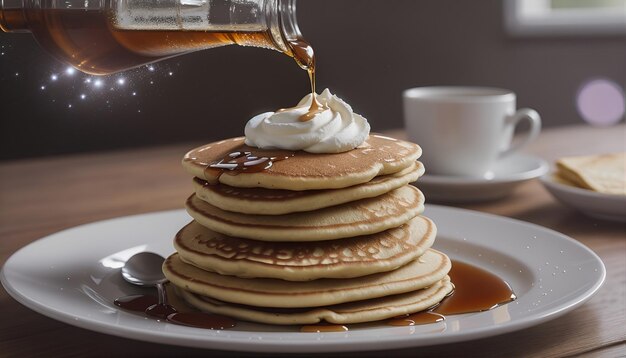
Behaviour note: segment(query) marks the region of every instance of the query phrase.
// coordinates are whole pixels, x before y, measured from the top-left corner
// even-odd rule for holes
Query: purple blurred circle
[[[585,82],[580,88],[577,95],[576,103],[579,114],[585,121],[593,125],[606,126],[614,124],[623,119],[626,109],[626,101],[623,89],[616,83],[608,79],[593,79]]]

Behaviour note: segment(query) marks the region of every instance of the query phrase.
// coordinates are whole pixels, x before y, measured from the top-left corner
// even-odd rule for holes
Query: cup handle
[[[540,132],[541,128],[541,119],[539,114],[535,110],[528,108],[524,108],[516,111],[516,113],[507,118],[507,122],[515,127],[520,121],[525,119],[529,120],[530,124],[530,129],[527,133],[525,138],[519,141],[509,148],[501,152],[499,155],[501,158],[509,155],[519,150],[524,147],[536,138]]]

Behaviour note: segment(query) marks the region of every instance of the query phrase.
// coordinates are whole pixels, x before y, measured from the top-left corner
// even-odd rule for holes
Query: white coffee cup
[[[493,167],[497,160],[519,150],[536,138],[540,131],[541,121],[539,114],[535,110],[527,108],[516,110],[516,95],[509,90],[483,87],[421,87],[409,89],[403,92],[405,126],[409,139],[422,147],[424,153],[420,159],[425,165],[427,173],[437,175],[479,177],[489,177]],[[515,126],[523,120],[528,120],[531,128],[524,137],[511,146]]]

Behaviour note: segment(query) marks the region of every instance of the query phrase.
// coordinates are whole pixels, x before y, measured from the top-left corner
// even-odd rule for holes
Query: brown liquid
[[[517,298],[508,283],[491,273],[475,266],[463,262],[453,261],[451,270],[448,274],[454,286],[454,291],[450,294],[436,306],[428,310],[396,318],[387,322],[391,326],[407,326],[440,322],[444,320],[446,315],[462,314],[489,310],[510,302]]]
[[[288,43],[289,47],[293,53],[290,54],[301,68],[311,73],[315,74],[315,56],[314,51],[312,47],[309,43],[302,39],[297,39]]]
[[[242,173],[240,172],[252,173],[259,172],[271,168],[274,162],[285,160],[291,156],[261,156],[247,151],[237,152],[233,152],[228,154],[218,161],[209,165],[207,169],[208,171],[215,170],[219,171],[218,175],[225,171],[235,174]]]
[[[158,304],[158,300],[156,296],[142,295],[133,295],[119,298],[114,301],[115,305],[123,309],[136,312],[140,312],[144,313],[148,308],[154,305]]]
[[[28,25],[25,21],[22,9],[5,9],[0,12],[0,29],[8,32],[14,30],[22,30],[28,27]]]
[[[161,319],[167,319],[169,315],[177,313],[177,311],[173,306],[166,304],[161,304],[157,303],[157,304],[152,305],[145,310],[145,314]]]
[[[133,295],[119,298],[114,301],[115,305],[123,309],[135,312],[140,312],[158,319],[166,320],[171,323],[175,324],[207,329],[227,329],[235,327],[236,321],[228,317],[200,312],[180,312],[174,307],[170,305],[158,304],[158,300],[155,296],[145,295]]]
[[[7,9],[0,11],[1,21],[9,26],[6,30],[29,28],[41,46],[60,60],[70,64],[84,72],[96,75],[110,74],[181,54],[233,44],[269,48],[276,48],[269,31],[213,31],[120,29],[115,26],[112,15],[103,10],[67,9],[45,9]],[[307,121],[326,109],[317,101],[315,91],[315,55],[312,47],[303,38],[288,42],[289,50],[288,55],[294,58],[300,67],[308,71],[313,98],[309,111],[300,117],[300,121]],[[25,15],[27,23],[23,21]]]
[[[453,261],[452,268],[449,275],[455,287],[453,294],[442,301],[433,311],[446,315],[485,311],[517,299],[509,284],[497,276],[487,271],[472,265],[463,262]]]
[[[214,330],[222,330],[232,328],[236,326],[236,321],[228,317],[219,315],[201,313],[176,313],[172,314],[167,317],[167,321],[175,324]]]
[[[315,69],[316,71],[314,50],[309,43],[302,39],[299,39],[288,43],[292,51],[292,56],[299,66],[308,72],[311,88],[312,100],[308,112],[299,117],[299,120],[303,122],[311,120],[318,114],[328,109],[328,108],[320,104],[317,99],[316,88]]]
[[[451,281],[455,283],[455,290],[438,305],[428,310],[394,318],[386,323],[392,326],[409,326],[441,322],[448,315],[477,312],[489,310],[512,301],[516,298],[510,286],[503,280],[489,272],[464,262],[453,261],[452,268],[449,274]],[[159,305],[156,297],[145,295],[135,295],[116,299],[114,304],[124,309],[154,316],[175,324],[208,329],[227,329],[236,326],[236,321],[228,317],[200,312],[180,312],[174,307],[167,305]],[[300,332],[344,332],[349,330],[348,326],[326,323],[322,323],[314,325],[305,325],[300,328]],[[277,309],[268,309],[269,313]]]
[[[322,323],[323,324],[309,325],[301,326],[300,330],[301,332],[312,333],[335,332],[344,332],[349,330],[347,326],[341,325],[328,324]]]
[[[169,57],[194,51],[232,44],[273,48],[271,37],[267,32],[220,32],[198,31],[123,30],[114,28],[109,15],[103,10],[63,9],[34,9],[4,10],[4,16],[8,23],[11,18],[20,18],[11,14],[15,11],[25,11],[30,29],[42,47],[61,60],[71,64],[81,71],[98,75],[108,74],[135,67]]]
[[[420,312],[393,319],[387,322],[388,325],[395,326],[409,326],[435,323],[443,321],[446,318],[442,315],[434,312],[427,311]]]

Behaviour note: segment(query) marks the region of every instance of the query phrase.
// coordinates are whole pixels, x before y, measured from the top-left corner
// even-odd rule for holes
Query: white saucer
[[[560,183],[555,180],[552,171],[541,177],[541,182],[545,187],[555,198],[563,203],[576,209],[589,216],[600,219],[613,221],[626,222],[626,196],[618,195],[605,194]]]
[[[496,163],[492,172],[482,178],[433,175],[425,175],[413,184],[423,192],[429,202],[474,202],[498,199],[509,195],[515,187],[524,182],[544,175],[549,169],[547,162],[539,158],[528,155],[516,154],[500,160]]]

